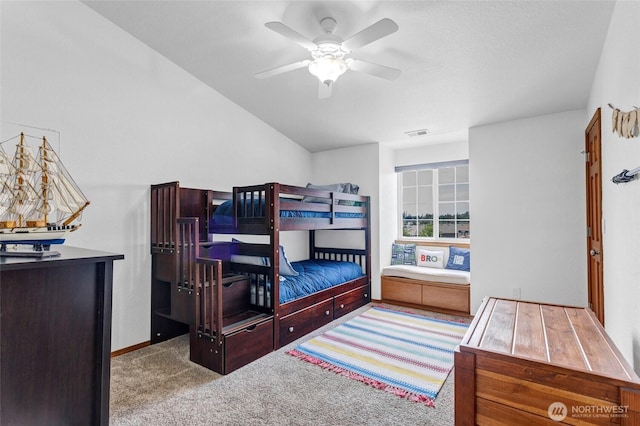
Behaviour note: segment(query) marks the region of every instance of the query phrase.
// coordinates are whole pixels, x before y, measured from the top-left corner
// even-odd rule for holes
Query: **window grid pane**
[[[402,173],[402,204],[403,210],[402,233],[404,237],[433,237],[434,198],[433,177],[433,170],[422,170],[420,171],[410,171]]]
[[[453,238],[470,238],[469,175],[469,168],[467,164],[463,166],[451,166],[433,169],[414,171],[406,171],[401,173],[402,181],[402,233],[404,237]]]

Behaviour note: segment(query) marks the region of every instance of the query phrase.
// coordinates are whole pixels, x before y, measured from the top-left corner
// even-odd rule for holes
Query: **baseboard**
[[[146,341],[141,343],[128,347],[115,351],[111,352],[111,358],[115,357],[146,347],[151,345],[151,341]],[[372,297],[371,302],[374,303],[382,303],[382,300],[378,299],[373,299]]]
[[[111,352],[111,358],[121,355],[149,346],[150,346],[150,341],[147,341],[131,346],[115,351]]]

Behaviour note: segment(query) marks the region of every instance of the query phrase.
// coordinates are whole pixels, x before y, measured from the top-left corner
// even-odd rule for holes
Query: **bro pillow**
[[[423,249],[417,249],[417,265],[422,267],[443,268],[444,266],[444,251],[438,251]]]

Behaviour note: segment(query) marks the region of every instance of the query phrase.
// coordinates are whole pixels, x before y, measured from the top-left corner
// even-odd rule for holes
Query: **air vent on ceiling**
[[[413,137],[424,136],[430,133],[428,129],[420,129],[418,130],[408,131],[404,133],[408,136],[411,137]]]

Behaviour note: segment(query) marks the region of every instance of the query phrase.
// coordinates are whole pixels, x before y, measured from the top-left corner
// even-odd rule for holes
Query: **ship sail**
[[[29,220],[35,215],[40,198],[35,186],[35,181],[39,168],[33,154],[33,150],[29,146],[24,144],[24,136],[21,135],[20,141],[16,146],[16,151],[13,160],[14,175],[8,179],[13,189],[13,197],[8,207],[8,212],[13,215],[17,216],[18,226],[25,226],[27,220]]]
[[[42,183],[43,205],[40,209],[47,214],[56,212],[57,216],[56,223],[63,223],[75,214],[79,214],[89,203],[87,199],[70,175],[57,154],[45,140],[40,148],[39,159],[42,170]]]
[[[13,166],[10,158],[0,144],[0,221],[4,221],[8,220],[7,210],[13,197],[13,190],[9,181],[14,174]]]

